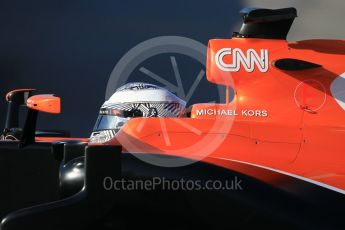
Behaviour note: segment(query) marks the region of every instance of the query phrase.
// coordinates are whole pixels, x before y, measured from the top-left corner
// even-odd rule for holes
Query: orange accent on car
[[[37,110],[43,112],[55,114],[57,114],[61,113],[61,100],[60,98],[53,95],[49,95],[47,94],[45,95],[37,95],[30,97],[27,101],[27,107],[31,109]]]
[[[257,165],[292,174],[345,190],[345,157],[344,153],[345,127],[345,111],[339,102],[339,98],[332,93],[331,84],[345,73],[345,41],[313,40],[290,43],[282,40],[233,38],[235,39],[211,40],[209,44],[207,62],[207,79],[211,82],[233,87],[235,95],[229,105],[221,104],[197,104],[193,106],[190,118],[139,118],[131,119],[116,135],[115,139],[103,144],[108,145],[123,145],[125,152],[138,153],[153,153],[179,156],[211,162],[225,168],[233,169],[234,165],[231,161],[247,162],[253,165]],[[286,59],[301,60],[318,65],[320,67],[294,70],[284,70],[274,66],[274,60]],[[237,52],[237,59],[231,53],[235,48]]]
[[[88,138],[70,137],[35,137],[35,141],[40,142],[52,142],[68,140],[71,141],[71,140],[74,141],[88,142]]]

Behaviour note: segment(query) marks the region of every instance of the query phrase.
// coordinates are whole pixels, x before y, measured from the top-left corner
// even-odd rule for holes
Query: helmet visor
[[[128,110],[124,110],[113,108],[101,108],[100,113],[95,125],[94,130],[95,131],[110,130],[114,130],[118,131],[130,118],[137,117],[141,117],[143,113],[139,110],[133,109],[129,111]]]
[[[131,117],[125,117],[110,115],[99,115],[94,128],[94,131],[110,130],[114,130],[118,131],[130,118]]]

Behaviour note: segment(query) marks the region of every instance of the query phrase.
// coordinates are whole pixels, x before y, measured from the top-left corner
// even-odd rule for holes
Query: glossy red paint
[[[234,169],[234,161],[244,162],[249,165],[254,165],[289,174],[345,191],[345,111],[337,101],[331,89],[331,85],[345,70],[345,41],[333,40],[313,40],[290,43],[282,40],[256,39],[246,39],[234,38],[221,40],[210,40],[208,48],[207,67],[207,77],[209,81],[218,84],[222,84],[233,87],[235,91],[235,98],[228,104],[197,104],[193,106],[191,118],[137,118],[130,120],[116,136],[116,138],[104,144],[107,145],[123,144],[125,152],[148,153],[156,153],[181,156],[205,161],[230,169]],[[222,48],[229,48],[242,50],[244,54],[250,49],[259,54],[263,50],[267,50],[268,54],[267,59],[267,70],[257,68],[246,70],[242,65],[237,71],[229,72],[220,69],[216,62],[216,55]],[[302,60],[320,65],[321,67],[302,70],[289,71],[279,69],[274,65],[275,61],[286,58]],[[222,56],[222,62],[227,66],[233,65],[233,55]],[[236,170],[248,172],[248,166],[237,166]],[[262,175],[252,174],[259,179],[268,180]]]

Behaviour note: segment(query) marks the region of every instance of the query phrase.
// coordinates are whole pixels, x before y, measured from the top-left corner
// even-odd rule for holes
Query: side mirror
[[[57,114],[61,113],[61,100],[60,98],[53,95],[37,95],[30,97],[27,101],[27,106],[28,108],[42,112],[48,113]]]

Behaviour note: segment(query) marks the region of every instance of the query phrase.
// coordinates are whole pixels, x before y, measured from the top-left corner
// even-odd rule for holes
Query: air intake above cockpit
[[[232,37],[245,38],[250,38],[273,39],[278,39],[285,40],[294,20],[297,16],[297,10],[294,8],[286,8],[273,10],[271,9],[246,8],[240,11],[240,13],[243,18],[243,24],[239,32],[235,32]]]

